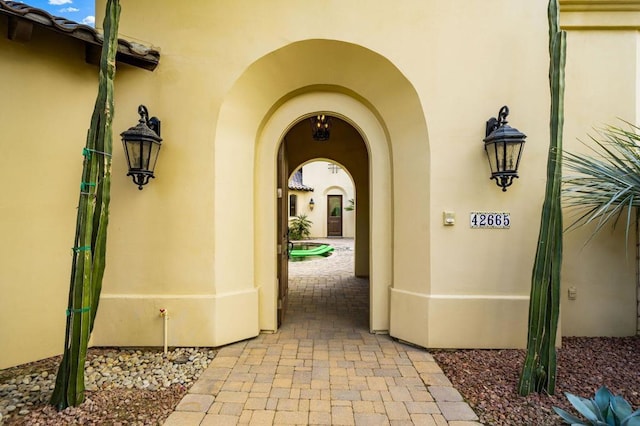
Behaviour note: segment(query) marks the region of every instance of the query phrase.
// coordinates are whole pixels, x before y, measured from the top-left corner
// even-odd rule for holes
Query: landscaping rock
[[[158,405],[162,408],[164,419],[168,416],[186,390],[199,376],[215,356],[215,351],[207,348],[176,348],[165,356],[163,352],[153,348],[146,350],[96,348],[89,350],[85,371],[86,401],[78,408],[70,408],[59,413],[48,405],[55,383],[58,364],[61,357],[55,357],[0,371],[0,424],[83,424],[88,422],[95,424],[113,424],[117,421],[126,424],[137,424],[158,423]],[[114,411],[99,405],[108,403],[122,393],[118,390],[134,394],[129,400],[136,400],[138,414],[127,419],[129,409],[132,405]],[[163,392],[163,399],[171,404],[162,403],[145,407],[144,400],[151,398],[144,393]]]

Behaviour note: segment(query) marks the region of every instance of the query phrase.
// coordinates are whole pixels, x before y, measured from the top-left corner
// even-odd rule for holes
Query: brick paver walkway
[[[262,334],[254,339],[226,346],[220,349],[216,357],[167,420],[165,425],[287,425],[390,425],[410,424],[429,425],[478,425],[476,416],[445,376],[430,354],[424,350],[399,343],[385,335],[375,335],[368,332],[368,280],[355,278],[353,274],[353,240],[330,240],[337,250],[330,258],[290,263],[290,302],[285,322],[276,334]]]

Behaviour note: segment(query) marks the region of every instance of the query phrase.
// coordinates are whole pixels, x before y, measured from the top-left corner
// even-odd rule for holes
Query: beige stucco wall
[[[386,200],[377,199],[373,184],[372,200],[389,205],[393,214],[391,227],[371,228],[393,242],[387,270],[380,272],[389,275],[391,317],[376,327],[424,345],[446,345],[448,341],[429,339],[429,332],[447,325],[448,335],[462,335],[469,345],[476,345],[477,327],[500,323],[501,317],[493,307],[496,294],[508,306],[520,306],[528,293],[531,260],[533,256],[544,176],[547,108],[546,8],[544,2],[495,4],[499,14],[484,14],[490,4],[468,5],[463,15],[456,5],[433,1],[402,1],[391,15],[382,6],[363,9],[352,3],[330,2],[323,4],[322,20],[310,17],[306,8],[289,1],[247,4],[234,2],[201,3],[146,22],[140,18],[151,2],[123,2],[122,32],[139,39],[150,39],[162,48],[163,62],[152,78],[158,80],[156,113],[170,118],[176,132],[165,126],[167,146],[196,121],[186,116],[198,111],[198,128],[209,127],[210,138],[189,138],[189,170],[198,170],[199,181],[190,183],[194,192],[208,194],[207,186],[213,184],[213,204],[211,211],[213,281],[203,290],[220,294],[257,287],[261,293],[274,286],[270,271],[257,265],[273,262],[275,245],[254,240],[274,233],[274,220],[252,219],[258,212],[253,203],[265,194],[250,190],[259,187],[250,170],[237,174],[240,166],[274,161],[275,149],[269,150],[264,158],[255,154],[264,124],[288,99],[317,90],[342,92],[359,101],[375,114],[386,136],[382,141],[368,140],[369,146],[385,146],[391,162],[379,166],[390,173],[391,192]],[[512,123],[530,136],[520,181],[505,195],[489,181],[482,145],[484,122],[505,103],[512,108]],[[515,224],[509,231],[476,231],[464,227],[467,212],[480,209],[511,211]],[[502,245],[519,240],[521,246],[507,252],[498,278],[488,276],[493,256],[485,247]],[[478,314],[460,322],[461,304],[446,303],[463,296]],[[446,209],[458,213],[459,225],[444,229],[440,213]],[[512,330],[525,330],[526,310],[513,309],[521,314],[510,321]],[[426,316],[426,322],[416,321],[404,304],[416,305]],[[257,248],[239,261],[234,253],[254,241]],[[510,340],[509,345],[523,345],[522,332],[513,332],[521,338]],[[167,150],[162,160],[180,167]],[[264,318],[259,328],[272,329],[272,322]],[[96,329],[96,339],[114,339]],[[259,215],[271,214],[262,200]],[[233,186],[249,189],[241,194],[228,190]],[[125,282],[123,274],[111,275],[111,279]],[[242,313],[254,311],[256,306],[248,304]],[[515,52],[527,50],[526,57],[515,56]],[[194,274],[181,274],[180,282]],[[297,111],[299,117],[314,111]],[[503,338],[486,341],[491,346]],[[201,233],[193,244],[205,238]],[[188,226],[201,227],[191,220]],[[167,283],[171,274],[163,274]]]
[[[82,150],[95,96],[97,68],[84,63],[84,52],[81,45],[69,42],[60,36],[52,37],[36,29],[31,43],[17,43],[7,39],[7,20],[0,17],[0,90],[3,94],[0,115],[1,138],[0,143],[0,180],[2,187],[0,202],[0,315],[0,368],[61,353],[63,349],[66,302],[68,292],[75,219],[82,162]]]
[[[325,238],[327,234],[327,195],[341,195],[343,200],[342,227],[342,237],[349,238],[355,238],[355,213],[351,211],[345,211],[344,207],[349,207],[348,199],[355,199],[354,186],[351,177],[342,167],[334,174],[328,167],[331,163],[324,161],[314,161],[303,166],[303,181],[305,185],[314,188],[313,192],[296,191],[298,198],[298,208],[300,213],[307,215],[312,222],[311,233],[311,238]],[[314,202],[314,208],[310,208],[309,203],[312,198]]]
[[[565,137],[567,150],[594,155],[581,141],[588,142],[591,136],[597,136],[597,129],[609,125],[625,125],[621,120],[638,123],[638,71],[638,50],[640,46],[637,30],[621,27],[629,24],[628,18],[621,22],[620,13],[602,12],[589,14],[590,18],[579,19],[575,14],[568,14],[562,22],[568,32],[567,77]],[[565,246],[563,268],[561,316],[563,333],[567,335],[591,336],[606,335],[631,335],[636,332],[637,320],[634,314],[637,301],[635,281],[636,259],[634,228],[626,245],[624,226],[622,222],[614,229],[608,226],[593,240],[587,243],[593,228],[582,229],[565,233]],[[577,291],[577,298],[573,300],[568,299],[568,290],[572,287]],[[564,219],[568,226],[577,217],[568,213]],[[640,23],[640,17],[636,16],[635,23],[636,29]],[[597,22],[611,27],[602,29]]]
[[[457,3],[432,0],[400,0],[391,13],[382,0],[363,8],[356,2],[323,1],[314,16],[305,4],[291,0],[261,2],[199,1],[178,7],[166,0],[122,0],[121,36],[151,43],[161,48],[160,66],[152,73],[127,67],[117,69],[115,129],[119,132],[135,124],[137,106],[143,102],[161,120],[164,143],[154,179],[142,192],[127,179],[123,153],[115,143],[107,268],[93,345],[162,345],[161,307],[169,311],[169,345],[217,346],[276,329],[276,153],[283,138],[297,123],[320,111],[340,117],[356,130],[367,148],[366,167],[348,168],[357,185],[366,185],[368,196],[357,200],[368,209],[355,220],[368,231],[364,237],[371,285],[370,328],[427,347],[522,347],[525,343],[529,287],[544,188],[548,139],[547,38],[546,1],[488,1],[466,4],[463,13]],[[95,94],[95,68],[83,63],[81,46],[52,37],[38,37],[26,45],[0,39],[0,89],[13,95],[2,106],[0,126],[4,134],[0,166],[4,195],[0,203],[2,244],[0,313],[2,346],[0,368],[61,352],[82,145]],[[567,71],[567,146],[596,124],[616,116],[637,118],[637,41],[635,32],[575,30],[571,33]],[[562,304],[564,334],[633,334],[633,261],[627,261],[618,235],[604,235],[582,250],[583,234],[567,236],[563,288],[577,286],[578,300]],[[505,194],[491,181],[482,145],[485,121],[506,103],[511,108],[510,124],[528,135],[520,177]],[[467,225],[470,211],[510,211],[513,225],[507,230],[473,230]],[[456,225],[443,226],[442,211],[455,212]],[[104,5],[98,0],[98,22]]]
[[[391,332],[427,346],[523,346],[529,280],[542,198],[547,138],[548,95],[546,93],[547,54],[545,2],[499,5],[500,14],[476,20],[477,14],[486,9],[487,5],[471,6],[462,17],[456,7],[435,2],[401,2],[394,17],[372,7],[366,12],[371,15],[354,25],[349,16],[362,16],[354,4],[325,4],[323,20],[310,19],[305,10],[294,7],[288,0],[247,8],[241,4],[220,3],[181,11],[172,20],[159,22],[171,29],[176,21],[189,20],[190,30],[157,32],[134,19],[135,12],[123,19],[123,28],[137,38],[149,37],[163,49],[163,65],[157,75],[163,81],[170,74],[171,81],[216,81],[211,90],[203,90],[212,105],[211,118],[221,117],[228,108],[251,109],[236,116],[242,124],[242,136],[231,114],[227,120],[231,134],[217,126],[215,148],[216,225],[217,245],[228,247],[228,241],[251,239],[252,233],[270,232],[269,224],[220,232],[228,220],[249,224],[249,214],[242,220],[234,211],[216,208],[222,202],[247,207],[239,211],[252,212],[252,198],[239,200],[226,190],[238,164],[254,158],[252,153],[261,124],[286,99],[312,89],[303,89],[320,83],[334,86],[320,90],[349,90],[349,95],[363,100],[379,118],[393,163],[380,166],[391,172],[393,228],[378,230],[394,241],[391,288]],[[482,149],[468,149],[475,142],[480,148],[484,121],[503,104],[509,104],[512,124],[529,135],[521,178],[505,195],[496,189],[485,177],[487,174]],[[470,210],[501,210],[512,212],[513,227],[508,231],[470,230],[464,224]],[[215,251],[216,281],[234,275],[234,260]],[[455,211],[460,222],[454,227],[444,227],[441,222],[441,211]],[[424,324],[407,314],[404,303],[415,306],[427,316]],[[601,333],[620,333],[619,321],[601,321]],[[617,268],[622,274],[613,280],[621,287],[628,287],[628,267]],[[259,288],[271,279],[254,270],[253,282]],[[235,277],[235,288],[240,280],[247,289],[252,280],[248,266],[245,278]],[[262,35],[246,40],[241,26],[251,26],[252,33]],[[512,313],[506,332],[489,333],[504,328],[504,311]],[[430,130],[411,120],[417,110]],[[337,45],[320,39],[344,40],[355,46]],[[498,247],[502,262],[496,267],[496,254],[486,247]],[[308,44],[286,45],[295,40],[318,39]],[[226,97],[218,116],[215,111],[216,100]],[[601,95],[614,102],[628,94]],[[425,45],[425,53],[418,56],[413,45]],[[256,265],[265,254],[260,249],[254,252]],[[268,12],[278,20],[262,20],[257,18]],[[607,311],[615,310],[617,299],[601,313],[607,318]],[[215,69],[214,78],[210,60],[226,65]],[[385,58],[393,64],[381,66],[378,56]],[[485,46],[500,46],[487,55]],[[571,265],[572,249],[567,250],[568,265]],[[250,172],[242,176],[250,186]],[[144,2],[136,3],[135,9],[144,9]],[[575,121],[584,125],[591,122],[581,118]],[[328,58],[319,65],[313,58]],[[425,182],[422,192],[416,182]],[[262,322],[260,328],[271,328]]]

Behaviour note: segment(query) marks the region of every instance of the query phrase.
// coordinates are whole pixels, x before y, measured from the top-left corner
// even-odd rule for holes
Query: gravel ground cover
[[[161,425],[175,408],[183,396],[215,356],[215,350],[192,348],[179,348],[169,351],[166,357],[161,350],[151,348],[137,349],[91,348],[88,353],[85,369],[85,401],[77,408],[71,407],[59,412],[48,404],[54,387],[60,356],[49,358],[0,371],[0,425]]]
[[[522,350],[459,350],[451,351],[433,350],[432,354],[451,381],[478,415],[481,422],[487,425],[559,425],[563,422],[551,409],[555,405],[577,415],[564,396],[565,392],[590,398],[601,385],[605,385],[612,393],[622,395],[635,409],[640,408],[640,336],[625,338],[581,338],[575,337],[563,338],[561,347],[558,351],[558,370],[555,396],[535,394],[524,397],[517,395],[517,384],[526,352]]]
[[[174,349],[166,359],[161,351],[153,349],[140,350],[92,348],[89,352],[86,373],[86,401],[79,407],[58,412],[47,404],[53,388],[59,357],[50,358],[0,371],[0,425],[161,425],[174,409],[188,389],[215,356],[215,351],[207,349]],[[521,350],[433,350],[433,355],[452,382],[486,425],[560,425],[561,421],[552,410],[552,405],[573,410],[562,393],[567,392],[590,398],[600,385],[606,385],[611,391],[624,397],[636,408],[640,408],[640,337],[625,338],[564,338],[559,353],[558,379],[555,396],[533,394],[522,398],[515,392],[525,353]]]

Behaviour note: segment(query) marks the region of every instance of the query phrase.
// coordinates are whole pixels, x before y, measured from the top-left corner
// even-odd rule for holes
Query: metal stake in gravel
[[[564,75],[566,52],[566,32],[560,30],[558,0],[550,0],[548,7],[550,67],[549,74],[551,94],[550,140],[547,167],[547,180],[537,248],[532,277],[527,348],[527,353],[519,384],[519,394],[525,396],[533,391],[538,392],[545,391],[549,394],[554,394],[557,365],[555,343],[559,316],[560,294],[560,274],[562,258],[562,215],[560,197],[562,140],[564,116]]]
[[[99,88],[83,154],[84,159],[74,244],[65,340],[63,357],[58,370],[55,387],[50,403],[60,411],[69,406],[77,406],[84,401],[84,369],[88,343],[97,311],[105,265],[106,238],[110,192],[112,139],[112,120],[114,109],[114,99],[113,95],[117,45],[118,21],[121,7],[118,0],[108,0],[104,22],[104,38],[100,63]]]

